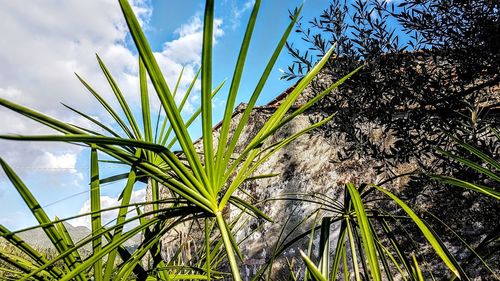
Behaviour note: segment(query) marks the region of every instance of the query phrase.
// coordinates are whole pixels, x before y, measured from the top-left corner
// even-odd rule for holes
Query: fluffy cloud
[[[196,15],[191,20],[191,21],[183,25],[175,31],[180,37],[164,44],[164,49],[162,55],[181,65],[188,64],[197,64],[198,66],[201,59],[201,53],[203,34],[203,23],[200,15]],[[220,28],[222,24],[222,20],[217,18],[214,22],[214,36],[215,42],[217,42],[217,38],[223,35],[224,31]]]
[[[118,74],[116,78],[127,89],[135,88],[137,81],[129,78],[136,68],[136,59],[131,51],[126,48],[126,27],[116,0],[80,1],[76,0],[35,2],[25,5],[15,1],[0,1],[0,29],[2,33],[0,53],[0,97],[31,107],[58,118],[74,123],[85,124],[84,119],[76,116],[61,106],[60,102],[75,106],[82,110],[97,114],[94,102],[79,83],[73,73],[77,72],[90,81],[95,82],[96,88],[105,90],[102,94],[107,97],[111,95],[98,71],[94,55],[97,51],[109,65],[110,70]],[[75,172],[72,170],[81,147],[55,144],[25,143],[21,144],[9,141],[0,141],[0,156],[14,166],[25,168],[36,165],[60,171],[64,167],[66,171]],[[1,108],[0,115],[2,122],[0,133],[29,134],[37,134],[52,133],[52,131],[5,109]],[[131,1],[142,22],[147,21],[151,11],[145,1]]]
[[[254,7],[255,1],[256,0],[248,0],[245,2],[240,6],[239,7],[235,1],[231,1],[231,16],[230,20],[231,24],[231,27],[233,30],[239,27],[241,22],[241,18],[244,13],[248,10],[249,10]]]
[[[184,67],[184,72],[180,82],[179,89],[180,93],[184,93],[188,87],[200,66],[203,35],[203,23],[200,14],[197,14],[186,23],[177,28],[175,32],[179,37],[164,44],[161,52],[155,53],[155,56],[160,65],[169,85],[175,85],[176,82],[183,67]],[[222,19],[214,19],[214,45],[219,37],[223,36],[224,32],[221,27],[223,23]],[[198,101],[198,95],[193,95],[185,108],[188,113],[193,111],[193,105]],[[176,98],[178,102],[182,99],[182,95],[177,95]],[[199,86],[197,83],[195,91],[199,91]]]
[[[67,170],[71,172],[76,172],[76,155],[71,153],[65,153],[55,154],[50,152],[46,152],[36,160],[38,161],[34,163],[34,167],[45,169],[63,169]]]
[[[139,104],[137,54],[129,48],[132,44],[120,9],[116,0],[81,1],[77,0],[60,0],[33,1],[27,5],[17,1],[0,0],[0,47],[0,97],[35,109],[65,121],[88,127],[89,122],[61,106],[61,102],[74,107],[109,125],[113,122],[75,77],[74,72],[79,74],[113,105],[114,97],[96,62],[95,52],[102,58],[134,110]],[[84,173],[77,168],[79,163],[87,167],[88,155],[82,153],[83,147],[58,143],[18,142],[0,140],[0,156],[25,178],[33,179],[33,188],[42,198],[56,195],[46,190],[64,186],[54,198],[40,200],[48,202],[69,196],[86,188]],[[165,43],[155,54],[169,85],[173,88],[181,69],[185,68],[179,89],[181,93],[186,90],[200,65],[202,34],[201,14],[196,14],[177,29],[173,40]],[[29,135],[52,134],[54,131],[9,110],[0,107],[0,134],[20,134]],[[146,31],[152,10],[149,0],[129,0]],[[1,216],[16,216],[6,202],[2,201],[0,208]],[[9,187],[1,198],[14,198],[10,206],[22,203]],[[216,19],[214,39],[223,35],[222,20]],[[103,208],[117,204],[117,198],[103,196]],[[196,93],[187,104],[187,110],[192,110],[199,97]],[[76,205],[64,200],[57,208],[74,209]],[[71,177],[78,180],[70,185],[65,180]],[[36,179],[43,179],[51,184],[43,185]],[[143,190],[134,193],[137,198],[141,197]],[[0,183],[7,178],[0,172]],[[90,207],[87,201],[80,211]],[[153,104],[152,110],[158,109],[158,104]],[[11,224],[14,228],[24,224]],[[114,215],[110,212],[106,219]]]
[[[89,122],[62,107],[61,102],[77,108],[95,117],[105,123],[112,123],[111,118],[101,110],[95,101],[74,76],[74,72],[78,73],[109,101],[113,104],[115,99],[97,65],[94,53],[99,54],[115,77],[123,93],[133,106],[139,104],[137,68],[137,56],[128,47],[131,42],[127,35],[127,29],[116,0],[85,1],[71,0],[61,2],[56,0],[30,3],[30,5],[22,5],[15,1],[0,0],[0,29],[2,33],[0,53],[0,97],[31,107],[60,119],[81,125],[89,125]],[[199,67],[202,37],[202,20],[198,13],[175,31],[177,38],[164,44],[162,49],[155,54],[169,85],[173,87],[183,67],[185,68],[179,91],[185,91]],[[0,141],[0,156],[14,166],[24,167],[49,160],[47,155],[71,157],[74,159],[81,152],[81,147],[55,144],[25,143],[21,144],[10,141]],[[0,134],[45,134],[54,132],[5,109],[0,107],[0,116],[3,121],[0,127]],[[148,2],[141,0],[133,0],[132,4],[142,23],[146,25],[152,12]],[[222,20],[216,19],[214,33],[215,40],[223,35]],[[192,102],[197,103],[198,98],[195,94],[186,105],[187,112],[193,110]],[[53,168],[66,168],[59,165],[57,161],[47,161],[44,166],[54,164]],[[26,164],[26,159],[30,159],[30,163]],[[156,103],[152,108],[158,108]],[[182,95],[176,97],[181,100]]]
[[[111,208],[120,205],[120,199],[108,196],[101,196],[101,209]],[[109,223],[113,223],[116,218],[118,214],[118,209],[108,211],[101,213],[101,220],[103,225]],[[146,194],[146,187],[132,192],[131,203],[144,202]],[[77,218],[69,222],[74,226],[84,226],[90,228],[91,224],[91,220],[90,216],[85,216]],[[80,210],[78,214],[82,214],[89,213],[91,209],[90,200],[87,200],[83,206]],[[129,211],[133,212],[134,208],[129,208]]]

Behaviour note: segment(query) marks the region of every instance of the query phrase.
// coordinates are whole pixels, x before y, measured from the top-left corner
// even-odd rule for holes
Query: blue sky
[[[3,35],[0,39],[0,97],[17,102],[69,122],[85,125],[89,125],[87,121],[64,109],[60,101],[75,107],[112,126],[112,121],[99,107],[73,75],[76,71],[105,97],[112,100],[112,95],[96,63],[94,54],[98,53],[106,63],[132,104],[138,104],[137,58],[124,24],[120,10],[115,0],[84,1],[77,0],[32,2],[29,6],[16,1],[0,0],[0,31]],[[58,216],[62,218],[84,212],[89,209],[88,178],[89,156],[87,148],[71,145],[48,143],[24,143],[0,140],[0,154],[20,175],[51,217]],[[180,1],[153,1],[133,0],[132,4],[140,19],[171,88],[184,65],[184,76],[179,86],[184,91],[199,65],[201,26],[203,11],[203,1],[188,0]],[[214,102],[214,118],[221,118],[224,95],[227,91],[247,19],[253,2],[245,0],[217,0],[216,11],[213,84],[229,79],[220,96]],[[250,50],[238,101],[246,101],[281,34],[288,24],[288,12],[302,1],[283,1],[263,1]],[[35,220],[4,174],[0,171],[0,223],[13,230],[23,228],[35,224]],[[0,109],[0,134],[46,134],[52,131],[4,109]],[[258,103],[263,104],[282,92],[293,83],[279,80],[280,74],[278,68],[285,68],[290,62],[290,58],[284,50]],[[103,186],[102,206],[106,207],[117,204],[117,198],[123,183]],[[323,0],[306,0],[302,16],[307,20],[318,14],[328,3]],[[114,174],[124,169],[115,165],[101,165],[101,176]],[[144,185],[137,184],[134,194],[135,201],[144,200]],[[188,102],[188,112],[199,105],[199,95],[195,94]],[[87,225],[89,221],[84,218],[71,222],[76,225]]]

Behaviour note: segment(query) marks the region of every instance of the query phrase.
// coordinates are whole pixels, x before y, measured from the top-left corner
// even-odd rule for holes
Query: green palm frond
[[[98,63],[120,107],[114,108],[83,78],[77,75],[82,84],[112,118],[115,124],[105,125],[89,115],[69,106],[67,108],[91,122],[97,129],[76,126],[0,98],[0,105],[58,131],[61,135],[27,136],[4,135],[0,138],[21,141],[50,141],[85,144],[91,147],[91,201],[92,237],[71,244],[65,237],[46,216],[26,187],[8,166],[2,160],[2,166],[55,245],[59,253],[56,259],[43,263],[36,269],[23,276],[24,280],[43,272],[63,274],[60,280],[80,279],[84,281],[93,270],[95,280],[108,280],[114,276],[125,279],[136,271],[140,274],[144,274],[139,265],[140,260],[148,253],[158,257],[160,238],[180,221],[202,216],[207,218],[206,223],[219,232],[220,239],[216,244],[206,240],[206,255],[205,272],[190,274],[182,270],[170,276],[171,263],[160,261],[155,264],[155,278],[174,280],[185,278],[207,280],[218,274],[211,267],[221,263],[224,257],[228,261],[234,280],[241,280],[237,256],[243,257],[234,235],[235,223],[230,223],[223,215],[223,210],[232,204],[244,212],[269,221],[272,220],[255,206],[237,197],[235,193],[245,181],[254,179],[253,172],[274,153],[303,135],[331,120],[332,116],[274,144],[266,145],[266,139],[358,71],[358,68],[295,111],[289,112],[297,99],[330,58],[333,46],[296,86],[237,157],[232,157],[249,118],[292,29],[299,17],[300,7],[281,36],[249,100],[248,105],[236,125],[235,130],[231,133],[232,112],[238,96],[240,85],[244,84],[243,74],[261,2],[257,0],[252,10],[234,69],[219,136],[214,140],[212,108],[212,99],[223,86],[224,82],[213,88],[212,70],[215,62],[212,58],[214,13],[214,0],[207,0],[205,5],[201,69],[194,77],[179,106],[175,101],[182,73],[173,91],[169,87],[130,4],[125,0],[118,1],[138,53],[139,74],[140,113],[138,117],[101,58],[97,56]],[[103,226],[101,222],[100,184],[116,181],[127,178],[127,182],[121,193],[121,206],[114,226]],[[130,219],[126,219],[132,188],[139,178],[152,184],[152,212],[138,214]],[[103,179],[99,177],[98,152],[106,154],[116,162],[130,165],[130,173],[113,175]],[[199,73],[201,77],[201,107],[185,120],[181,112],[198,78]],[[150,92],[148,88],[148,79],[161,104],[160,112],[165,112],[166,116],[163,120],[158,116],[154,133],[150,105]],[[138,249],[129,255],[122,251],[121,244],[135,234],[144,232],[148,237]],[[187,128],[200,116],[201,118],[202,151],[198,150]],[[168,188],[182,203],[164,206],[160,203],[160,188]],[[86,243],[93,244],[93,255],[80,261],[76,254],[77,249]],[[69,268],[62,272],[52,271],[54,263],[63,259]],[[140,223],[131,230],[124,231],[124,225],[133,221]],[[123,262],[117,269],[114,263],[119,254]],[[180,152],[171,151],[176,143],[181,148]],[[115,131],[114,127],[120,128],[121,132]]]
[[[480,174],[482,174],[498,184],[500,184],[500,161],[496,159],[484,152],[452,135],[447,134],[457,145],[465,149],[469,153],[470,157],[460,156],[450,152],[437,148],[436,147],[437,152],[444,156],[454,160]],[[500,201],[500,192],[497,188],[491,187],[452,177],[432,174],[431,177],[448,184],[471,190],[482,193],[495,199]],[[496,142],[500,142],[500,135],[496,129],[491,128],[492,138],[496,138]],[[468,158],[477,157],[478,161],[476,163]]]

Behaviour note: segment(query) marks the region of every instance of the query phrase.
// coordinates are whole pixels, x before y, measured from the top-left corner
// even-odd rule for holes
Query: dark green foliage
[[[418,159],[421,168],[428,168],[437,164],[428,161],[434,146],[445,146],[450,144],[448,139],[442,137],[441,130],[450,131],[458,130],[457,134],[470,136],[492,150],[498,149],[484,138],[488,133],[487,126],[499,124],[499,93],[492,93],[490,87],[500,83],[499,49],[491,39],[499,36],[500,15],[498,4],[487,1],[472,1],[468,4],[461,4],[457,1],[402,1],[398,8],[393,2],[356,0],[350,4],[341,0],[333,0],[320,16],[309,21],[307,28],[300,22],[296,29],[308,47],[302,51],[289,42],[287,48],[294,61],[283,75],[284,79],[300,78],[327,49],[335,43],[337,58],[330,61],[323,73],[326,81],[338,79],[363,62],[365,67],[334,94],[321,101],[316,107],[327,112],[338,112],[334,122],[324,129],[325,134],[341,135],[350,144],[339,158],[343,159],[358,155],[368,156],[384,162],[379,171],[394,175],[392,167],[397,163],[406,162],[410,159]],[[370,127],[383,129],[382,136],[392,138],[392,143],[382,146],[374,141]],[[325,81],[318,79],[313,82],[313,90],[309,95],[313,96],[325,88]],[[466,24],[461,20],[465,14],[469,20]],[[456,8],[445,8],[450,5]]]
[[[493,135],[490,129],[500,127],[500,1],[424,0],[394,1],[359,0],[353,1],[331,0],[328,7],[320,15],[306,23],[297,23],[296,30],[304,44],[287,43],[287,48],[294,61],[283,75],[284,80],[299,79],[326,49],[334,44],[337,57],[328,63],[322,77],[312,82],[313,90],[307,93],[306,100],[321,91],[330,79],[335,80],[362,62],[365,67],[334,93],[315,105],[316,110],[329,113],[337,112],[335,120],[322,127],[322,133],[333,141],[340,139],[347,145],[334,161],[343,161],[347,159],[369,159],[378,162],[377,172],[385,179],[398,176],[400,164],[410,163],[417,172],[428,172],[455,177],[484,186],[492,186],[489,177],[436,152],[438,148],[479,163],[477,157],[455,142],[448,132],[496,159],[500,158],[500,143]],[[481,245],[481,250],[492,249],[479,254],[498,261],[498,245],[483,237],[494,237],[498,233],[500,205],[497,200],[480,193],[449,187],[422,174],[414,176],[399,196],[416,205],[443,239],[459,249],[463,246],[443,222],[450,226],[469,243]],[[468,249],[458,250],[464,256],[475,256]],[[469,270],[478,272],[476,267],[469,264]],[[431,214],[438,214],[441,222]]]

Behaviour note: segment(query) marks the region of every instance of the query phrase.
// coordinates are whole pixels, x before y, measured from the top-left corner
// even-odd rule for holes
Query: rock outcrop
[[[334,136],[327,136],[319,129],[294,141],[272,156],[259,168],[255,171],[255,175],[270,174],[278,174],[277,176],[246,182],[242,187],[246,194],[240,192],[239,195],[259,206],[263,212],[273,219],[275,223],[267,223],[263,220],[249,217],[244,226],[235,236],[238,241],[245,241],[240,245],[244,258],[241,270],[246,277],[254,275],[262,265],[270,260],[277,243],[306,231],[314,219],[315,213],[322,205],[291,200],[277,200],[285,197],[289,199],[297,198],[304,194],[337,200],[343,199],[344,185],[350,181],[358,185],[365,183],[380,182],[388,178],[381,174],[374,168],[384,163],[369,157],[358,156],[345,160],[339,157],[347,141],[342,135]],[[423,185],[419,190],[405,191],[411,176],[403,176],[386,183],[385,187],[403,196],[413,196],[412,201],[422,215],[428,212],[439,213],[453,229],[462,228],[467,234],[466,240],[475,247],[482,239],[470,240],[469,238],[491,232],[500,222],[500,207],[498,202],[466,190],[434,190]],[[327,116],[321,109],[310,109],[278,131],[266,141],[265,146],[280,140]],[[245,128],[240,140],[239,149],[255,135],[287,93],[287,91],[266,106],[256,107],[251,116],[249,126]],[[306,250],[308,238],[301,240],[282,254],[275,262],[276,274],[272,280],[289,280],[286,272],[289,268],[287,262],[299,259],[298,249]],[[361,124],[361,130],[368,132],[374,145],[390,150],[396,139],[376,124]],[[393,169],[398,175],[411,172],[418,168],[417,159],[410,159],[396,163]],[[178,232],[177,239],[196,241],[201,237],[194,231],[187,231],[187,225],[184,231]],[[450,248],[453,254],[460,256],[464,246],[459,242],[451,240],[445,242]],[[489,280],[481,277],[484,272],[474,267],[475,263],[471,261],[466,269],[477,280]],[[500,100],[500,83],[487,88],[493,100]],[[233,130],[246,106],[242,103],[234,112],[232,122]],[[168,252],[174,251],[171,243],[176,237],[165,238],[164,249]],[[239,215],[240,210],[232,206],[225,214],[230,218]],[[495,268],[500,268],[498,253],[490,261]],[[326,84],[328,79],[319,75],[319,82]],[[436,270],[442,270],[441,265],[427,265]],[[309,222],[295,228],[305,218],[309,218]],[[214,130],[214,139],[217,140],[219,125]],[[425,245],[422,240],[410,242]],[[197,147],[201,152],[202,144],[198,141]],[[289,238],[284,237],[290,232],[294,232]],[[299,103],[305,103],[305,99],[299,99]],[[322,211],[321,215],[332,215]],[[312,90],[307,89],[305,97]],[[445,276],[437,273],[438,278]],[[314,241],[315,247],[319,241]]]

